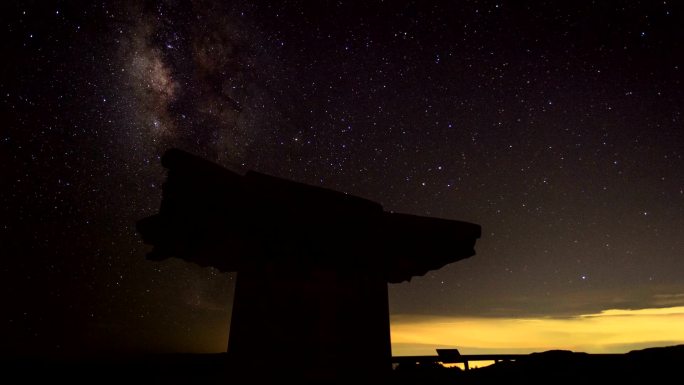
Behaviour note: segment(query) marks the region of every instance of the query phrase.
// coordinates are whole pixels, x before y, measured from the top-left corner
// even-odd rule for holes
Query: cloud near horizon
[[[593,314],[585,314],[563,318],[503,318],[400,315],[391,316],[391,330],[393,355],[434,355],[436,348],[456,347],[464,354],[503,353],[527,353],[558,349],[595,353],[623,353],[630,350],[656,346],[680,344],[684,343],[684,305],[675,307],[636,309],[609,309]]]

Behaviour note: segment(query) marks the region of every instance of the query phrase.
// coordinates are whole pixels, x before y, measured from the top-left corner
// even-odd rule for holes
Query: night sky
[[[169,147],[179,147],[238,171],[253,170],[374,199],[387,210],[475,222],[484,228],[475,256],[389,289],[393,332],[414,321],[428,325],[433,320],[500,321],[496,330],[505,335],[516,320],[566,322],[614,309],[653,314],[661,312],[680,322],[649,340],[627,341],[639,346],[684,343],[684,61],[684,9],[673,1],[576,1],[572,2],[456,1],[449,3],[383,1],[165,1],[3,2],[0,149],[0,246],[3,354],[82,354],[92,352],[213,352],[226,350],[234,276],[176,260],[153,262],[143,259],[149,249],[135,232],[135,222],[158,211],[165,174],[158,157]],[[436,341],[395,339],[395,355],[400,343],[463,346],[464,342],[445,335]],[[542,342],[532,346],[499,345],[497,350],[566,347]],[[625,340],[595,349],[627,349]],[[464,344],[474,350],[490,346],[476,340]]]

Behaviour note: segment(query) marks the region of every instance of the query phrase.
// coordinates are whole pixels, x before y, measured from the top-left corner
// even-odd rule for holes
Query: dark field
[[[502,362],[483,368],[464,371],[457,368],[447,368],[435,363],[419,365],[399,365],[392,372],[387,384],[641,384],[676,383],[684,362],[684,345],[647,349],[619,355],[596,355],[563,351],[552,351],[521,356],[516,362]],[[263,383],[369,383],[360,378],[347,378],[338,381],[292,378],[283,373],[270,373],[268,363],[264,363],[264,369],[247,378],[235,378],[235,370],[228,354],[163,354],[128,357],[99,357],[76,359],[46,359],[6,358],[2,362],[4,378],[1,382],[7,384],[236,384]]]

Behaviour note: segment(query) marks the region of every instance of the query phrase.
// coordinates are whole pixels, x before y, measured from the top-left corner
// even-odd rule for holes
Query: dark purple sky
[[[3,305],[2,330],[8,334],[11,352],[160,351],[217,350],[226,345],[233,277],[178,261],[156,263],[143,260],[148,249],[135,233],[135,221],[158,210],[164,173],[158,158],[168,147],[179,147],[239,171],[250,169],[375,199],[388,210],[476,222],[484,227],[476,256],[390,289],[391,313],[475,317],[559,317],[616,308],[642,308],[684,305],[684,85],[684,10],[673,1],[554,2],[464,1],[450,3],[333,1],[259,2],[205,0],[132,2],[127,4],[105,1],[3,4],[2,128],[0,132],[0,242],[3,290],[9,300]]]

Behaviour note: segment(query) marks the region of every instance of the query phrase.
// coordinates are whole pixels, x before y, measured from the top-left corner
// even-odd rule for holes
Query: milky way
[[[211,158],[237,162],[245,156],[245,152],[259,134],[256,115],[264,115],[269,113],[263,103],[264,93],[258,82],[259,71],[268,70],[267,61],[253,44],[255,32],[253,27],[247,26],[238,19],[234,9],[219,2],[190,2],[186,4],[160,4],[146,8],[131,5],[126,14],[133,27],[125,31],[119,54],[122,70],[127,75],[120,78],[137,104],[133,109],[137,117],[137,126],[145,128],[151,140],[159,143],[159,149],[174,146],[189,148]]]

